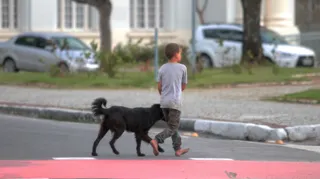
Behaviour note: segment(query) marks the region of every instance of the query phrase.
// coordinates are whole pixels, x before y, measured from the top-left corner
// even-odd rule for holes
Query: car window
[[[43,49],[49,45],[49,43],[47,39],[41,37],[37,37],[36,40],[36,47]]]
[[[219,37],[219,35],[216,29],[203,29],[203,35],[205,38],[214,39],[218,39]]]
[[[70,50],[89,50],[90,48],[83,42],[77,38],[73,37],[54,37],[52,38],[55,43],[56,43],[58,47],[62,48],[66,48]]]
[[[242,42],[243,40],[243,32],[235,30],[232,30],[229,37],[229,40],[232,41]]]
[[[25,46],[32,47],[36,47],[36,38],[31,36],[21,36],[20,38],[19,36],[15,42],[15,44]]]
[[[265,28],[261,28],[261,34],[262,42],[264,43],[271,44],[275,43],[280,44],[289,44],[281,35],[271,30]]]
[[[233,37],[234,33],[233,35],[233,30],[225,29],[204,29],[203,32],[205,38],[214,39],[231,40],[235,40],[233,39],[238,38],[239,40],[239,37]]]

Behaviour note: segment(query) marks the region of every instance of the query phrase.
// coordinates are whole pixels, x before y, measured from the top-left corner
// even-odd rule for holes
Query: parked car
[[[54,32],[43,33],[37,32],[26,32],[13,37],[7,41],[0,43],[0,65],[1,63],[5,72],[17,72],[20,70],[25,71],[42,72],[49,71],[53,65],[59,67],[61,70],[73,72],[78,71],[94,71],[99,68],[99,64],[94,57],[94,52],[89,46],[77,38],[67,34]]]
[[[204,67],[221,67],[240,63],[242,55],[243,31],[243,25],[239,24],[210,24],[206,25],[201,25],[196,28],[196,52],[199,56],[198,60],[201,60]],[[261,27],[261,38],[264,58],[282,67],[314,67],[315,65],[316,57],[315,52],[311,49],[303,46],[293,45],[286,41],[284,37],[273,31],[265,27]]]

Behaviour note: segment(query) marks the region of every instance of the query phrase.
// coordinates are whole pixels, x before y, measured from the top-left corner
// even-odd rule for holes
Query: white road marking
[[[320,153],[320,146],[303,145],[292,144],[284,144],[286,145],[282,145],[285,147],[297,149],[308,151],[319,153]]]
[[[238,118],[243,120],[244,119],[267,119],[274,118],[287,117],[288,115],[289,114],[284,114],[268,115],[256,115],[244,114],[246,115],[242,115]]]
[[[57,160],[95,160],[95,158],[91,157],[55,157],[52,159]]]
[[[229,161],[233,161],[233,159],[229,158],[190,158],[188,159],[195,160],[220,160]]]

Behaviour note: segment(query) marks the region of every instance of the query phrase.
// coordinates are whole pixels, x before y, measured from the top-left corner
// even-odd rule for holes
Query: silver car
[[[9,72],[27,71],[40,72],[49,71],[52,66],[56,66],[60,68],[60,70],[72,72],[79,71],[94,71],[99,69],[99,64],[94,57],[95,56],[93,50],[83,42],[77,38],[67,34],[54,32],[43,33],[41,32],[26,32],[13,37],[7,41],[0,43],[0,63],[2,66],[4,71]]]

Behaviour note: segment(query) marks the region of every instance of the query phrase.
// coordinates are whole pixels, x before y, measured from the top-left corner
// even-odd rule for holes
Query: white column
[[[0,15],[2,15],[2,1],[0,0],[0,8],[1,6],[0,11]],[[0,31],[2,28],[2,16],[0,19]]]
[[[59,0],[60,2],[59,6],[60,4],[60,10],[61,8],[60,13],[61,13],[60,16],[60,20],[61,26],[59,30],[62,31],[64,31],[65,27],[65,0]]]
[[[30,10],[29,14],[30,22],[30,30],[33,31],[53,31],[56,29],[57,25],[57,7],[58,1],[48,0],[30,0],[30,6],[29,10]],[[50,7],[51,8],[46,8],[46,7]],[[22,0],[17,0],[20,1]]]
[[[14,0],[10,0],[9,3],[9,29],[13,30],[14,29],[15,29],[14,25],[15,21],[14,14],[15,2]]]
[[[148,21],[149,17],[148,9],[149,11],[148,6],[148,1],[146,1],[148,0],[144,1],[144,14],[145,28],[149,29],[149,19]]]
[[[76,4],[73,0],[72,2],[72,27],[71,28],[72,30],[77,29],[76,24],[77,15],[76,10]]]
[[[283,35],[295,35],[299,34],[299,30],[295,24],[295,0],[267,0],[266,2],[266,6],[265,17],[264,22],[267,27],[274,30]]]
[[[26,0],[22,1],[18,1],[17,6],[18,4],[18,30],[22,32],[29,31],[30,31],[30,2],[29,0]],[[0,19],[0,23],[1,25],[1,21]],[[1,0],[0,2],[1,4]]]
[[[155,27],[158,28],[159,28],[160,24],[160,1],[159,0],[155,0]]]
[[[240,0],[236,0],[236,8],[235,19],[235,23],[241,23],[242,25],[243,21],[243,9],[241,3],[241,1]]]
[[[89,22],[88,24],[89,16],[89,8],[91,8],[87,5],[84,5],[84,14],[83,12],[84,16],[84,20],[83,18],[84,22],[84,31],[88,31],[89,29]]]
[[[97,12],[96,8],[93,8],[92,15],[92,20],[93,24],[92,22],[93,25],[92,25],[94,29],[94,30],[99,31],[99,17],[100,19],[98,11]]]
[[[266,7],[266,1],[269,1],[267,0],[262,0],[261,10],[260,19],[260,23],[263,27],[265,25],[264,22]]]

